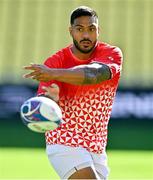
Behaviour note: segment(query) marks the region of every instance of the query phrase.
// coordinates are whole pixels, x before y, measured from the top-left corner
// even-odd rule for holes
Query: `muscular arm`
[[[52,80],[56,80],[67,83],[80,85],[87,84],[97,84],[103,81],[107,80],[111,78],[111,72],[108,66],[100,63],[96,63],[96,62],[91,64],[85,65],[75,66],[75,67],[67,69],[53,69],[43,65],[36,65],[36,64],[29,66],[25,67],[25,69],[33,70],[33,72],[28,74],[23,77],[27,78],[30,78],[35,79],[39,81],[44,81],[46,82]]]
[[[96,63],[92,63],[94,64],[91,64],[88,66],[84,68],[84,84],[96,84],[109,79],[111,78],[111,72],[108,66],[104,64]]]

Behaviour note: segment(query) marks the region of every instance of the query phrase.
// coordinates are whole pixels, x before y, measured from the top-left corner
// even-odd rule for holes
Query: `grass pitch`
[[[39,180],[40,179],[44,179],[48,180],[59,179],[59,178],[53,169],[50,165],[46,155],[45,153],[45,149],[39,148],[1,148],[0,151],[0,179],[35,179]],[[109,179],[115,180],[119,179],[126,180],[135,180],[137,179],[142,180],[153,179],[153,153],[150,151],[129,151],[113,150],[109,150],[108,152],[109,164],[111,171]]]

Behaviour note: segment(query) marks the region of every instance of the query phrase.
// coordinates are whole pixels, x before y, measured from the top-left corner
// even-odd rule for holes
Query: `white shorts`
[[[46,146],[46,150],[48,157],[49,160],[51,164],[61,179],[66,179],[69,177],[78,170],[87,167],[92,167],[93,170],[97,173],[101,180],[102,179],[106,179],[108,175],[109,171],[109,170],[107,166],[107,157],[106,153],[100,154],[89,152],[84,148],[80,147],[73,147],[62,145],[57,144],[55,145],[48,145]]]

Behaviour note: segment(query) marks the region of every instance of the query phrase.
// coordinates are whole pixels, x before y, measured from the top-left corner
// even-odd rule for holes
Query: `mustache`
[[[88,42],[92,43],[93,42],[89,39],[83,39],[79,42],[81,43],[82,42]]]

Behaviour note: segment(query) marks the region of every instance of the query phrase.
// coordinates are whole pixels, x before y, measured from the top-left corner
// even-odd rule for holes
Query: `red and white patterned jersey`
[[[41,82],[38,89],[38,94],[43,94],[42,86],[49,86],[53,83],[55,83],[59,86],[60,90],[59,107],[60,105],[63,115],[63,119],[64,123],[54,130],[48,131],[46,133],[46,144],[62,144],[70,146],[76,147],[80,146],[85,148],[89,151],[97,153],[101,153],[105,150],[107,142],[107,130],[109,119],[111,114],[112,106],[118,83],[120,76],[122,60],[122,54],[119,48],[109,45],[105,43],[98,42],[96,47],[90,59],[86,60],[80,60],[73,55],[71,51],[71,45],[63,49],[47,59],[44,64],[51,68],[70,68],[79,65],[83,64],[87,64],[95,62],[106,64],[110,68],[112,76],[110,80],[104,81],[98,84],[90,85],[74,85],[66,83],[55,81],[45,82]]]

